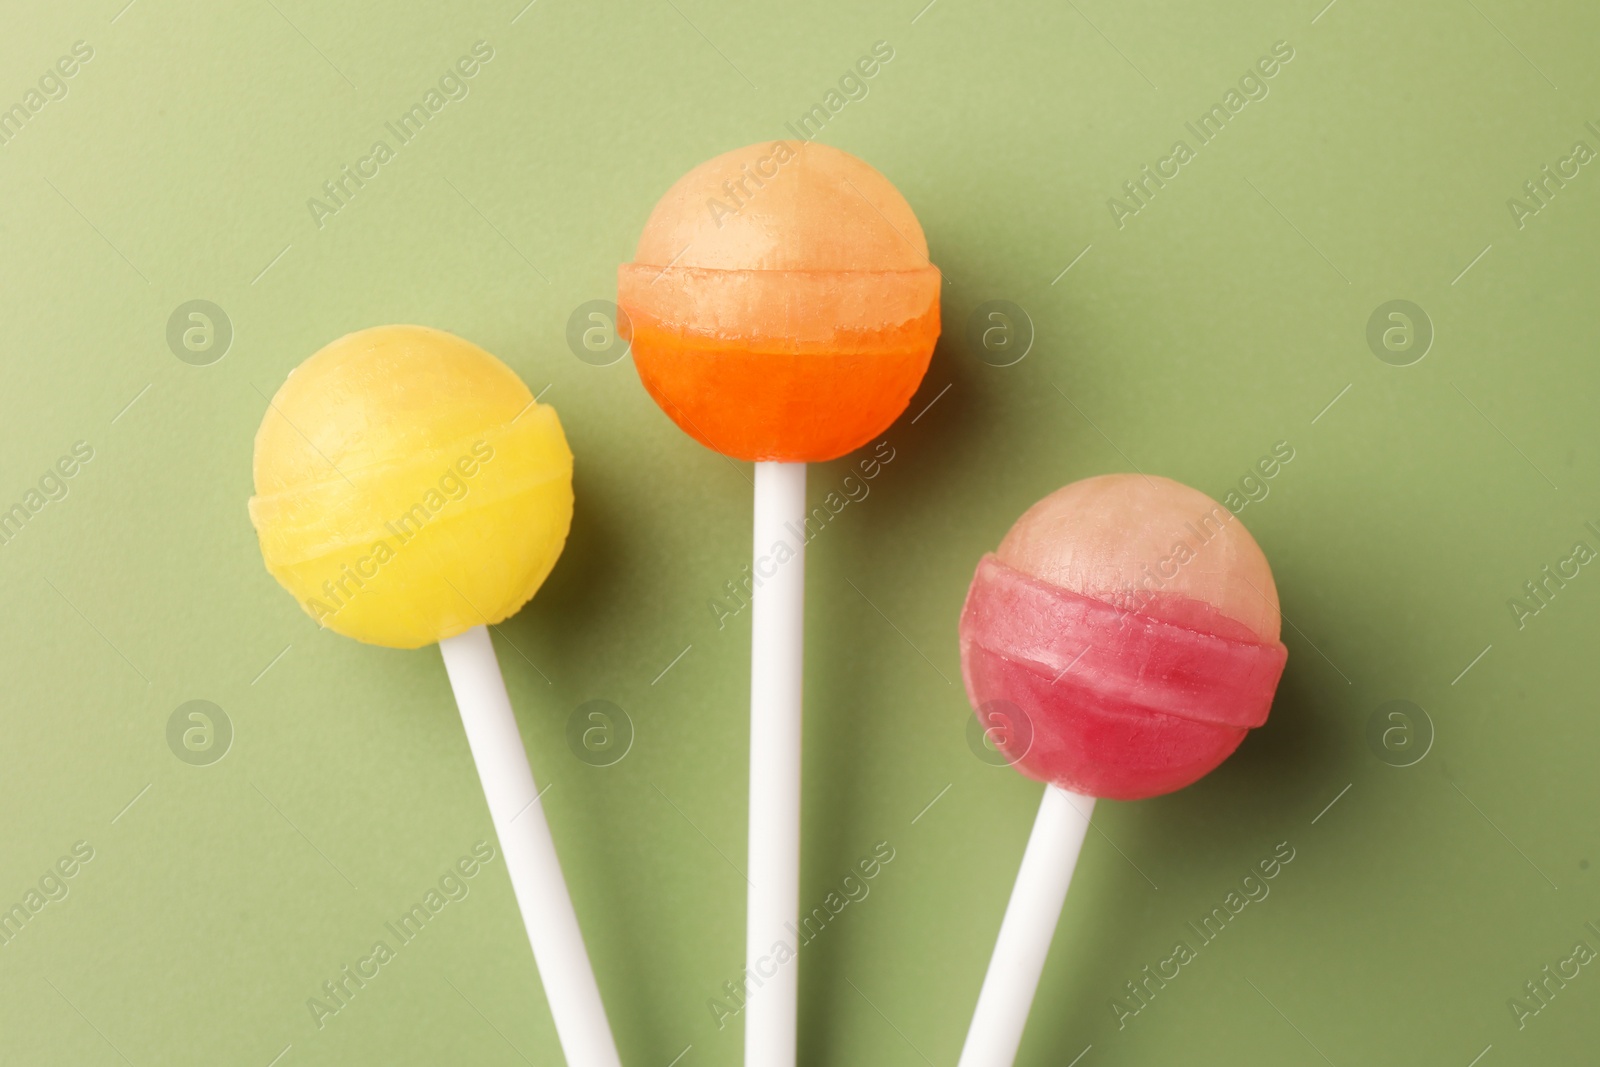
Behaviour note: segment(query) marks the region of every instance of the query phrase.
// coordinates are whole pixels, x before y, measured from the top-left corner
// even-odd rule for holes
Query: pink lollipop
[[[960,1061],[961,1067],[995,1067],[1012,1063],[1096,797],[1138,799],[1175,791],[1205,775],[1236,749],[1249,729],[1264,724],[1288,652],[1279,641],[1278,598],[1270,569],[1256,542],[1232,514],[1203,494],[1166,478],[1110,474],[1073,483],[1032,506],[977,568],[960,621],[962,670],[970,700],[996,745],[1024,774],[1048,783]]]

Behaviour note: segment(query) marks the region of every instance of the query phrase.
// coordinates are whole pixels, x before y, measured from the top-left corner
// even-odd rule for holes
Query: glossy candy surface
[[[691,170],[664,195],[646,224],[633,262],[620,267],[618,299],[636,367],[648,392],[685,432],[712,449],[745,460],[818,461],[835,458],[868,442],[903,412],[926,371],[939,331],[939,271],[929,263],[925,236],[909,205],[890,182],[863,160],[815,142],[777,141],[731,151]]]
[[[488,353],[455,335],[421,326],[386,326],[359,331],[334,341],[292,371],[270,405],[254,441],[254,495],[248,505],[268,570],[319,624],[364,642],[408,649],[439,641],[477,625],[497,623],[519,609],[542,584],[563,548],[572,516],[572,457],[554,409],[536,403],[520,377]]]
[[[1113,475],[1077,481],[1039,502],[1014,525],[996,553],[981,560],[961,618],[962,669],[970,700],[1001,751],[1025,774],[1088,795],[1126,800],[1158,795],[1193,783],[1233,752],[1249,729],[1264,723],[1288,652],[1280,642],[1277,591],[1262,551],[1234,515],[1196,490],[1157,476]]]

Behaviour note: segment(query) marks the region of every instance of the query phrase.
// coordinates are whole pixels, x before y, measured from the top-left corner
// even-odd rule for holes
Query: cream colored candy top
[[[995,553],[1002,563],[1056,586],[1133,610],[1180,622],[1162,607],[1182,598],[1210,605],[1219,614],[1245,626],[1263,641],[1277,642],[1281,630],[1277,589],[1266,557],[1240,520],[1205,494],[1168,478],[1135,474],[1114,474],[1080,480],[1050,494],[1027,511],[1010,530]]]

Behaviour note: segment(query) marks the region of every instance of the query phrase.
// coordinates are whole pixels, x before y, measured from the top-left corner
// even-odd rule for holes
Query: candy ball
[[[939,272],[928,260],[926,238],[910,206],[887,179],[864,161],[827,145],[779,140],[731,151],[693,169],[668,190],[654,210],[641,235],[634,262],[620,267],[618,301],[634,361],[646,390],[685,433],[718,452],[744,460],[819,461],[834,458],[869,442],[904,411],[927,369],[939,331]]]
[[[365,642],[399,648],[416,648],[507,617],[528,601],[549,573],[564,546],[573,511],[572,456],[554,409],[538,403],[512,370],[479,347],[448,333],[422,326],[383,326],[348,334],[323,348],[290,373],[270,405],[255,438],[251,516],[268,570],[320,625]]]
[[[1265,722],[1288,652],[1279,639],[1278,594],[1266,558],[1239,519],[1204,494],[1169,479],[1125,474],[1084,479],[1059,490],[1030,508],[1009,531],[996,553],[982,557],[959,622],[962,668],[969,699],[1000,751],[1023,773],[1083,795],[1135,800],[1180,789],[1212,770],[1239,746],[1248,730]]]

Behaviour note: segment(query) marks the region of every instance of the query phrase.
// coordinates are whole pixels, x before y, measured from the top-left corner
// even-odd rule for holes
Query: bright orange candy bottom
[[[630,341],[634,363],[646,390],[679,427],[702,444],[728,456],[751,461],[819,462],[839,457],[873,440],[905,410],[926,372],[940,330],[938,269],[857,273],[704,271],[627,265],[619,276],[619,303],[627,314],[619,325]]]
[[[690,348],[669,334],[635,328],[632,352],[645,389],[681,429],[707,447],[739,459],[819,462],[841,456],[869,442],[904,411],[928,367],[937,326],[922,349],[888,354],[846,350],[830,354],[773,354],[710,342]],[[816,405],[818,396],[829,396],[833,402],[825,408]],[[839,390],[840,380],[850,382],[848,390]]]

